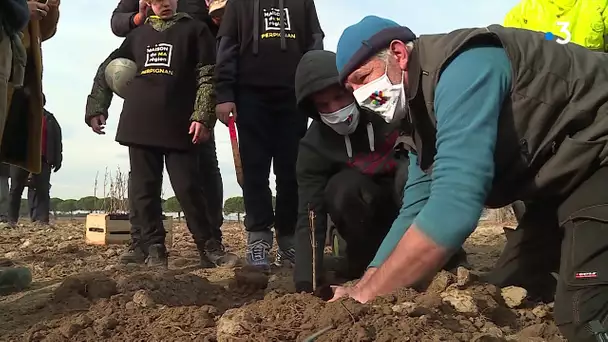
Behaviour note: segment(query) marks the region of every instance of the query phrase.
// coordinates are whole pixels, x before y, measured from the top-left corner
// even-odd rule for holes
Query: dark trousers
[[[30,206],[30,215],[33,221],[39,221],[45,223],[49,223],[50,199],[50,180],[51,168],[43,159],[41,173],[32,175],[32,183],[28,185],[28,180],[29,172],[23,169],[11,165],[10,172],[11,184],[9,194],[9,204],[8,219],[12,222],[18,222],[22,197],[25,186],[29,186],[28,195],[28,202]]]
[[[551,291],[556,285],[554,318],[563,335],[571,341],[591,342],[595,340],[588,330],[586,325],[591,321],[598,320],[608,329],[608,192],[603,189],[608,188],[608,168],[604,167],[595,172],[566,198],[554,204],[548,203],[526,203],[526,210],[517,230],[510,231],[507,236],[507,244],[489,280],[499,286],[516,285],[544,292],[545,299],[550,300]],[[559,272],[557,283],[551,281],[548,272]]]
[[[328,182],[325,192],[325,202],[327,211],[339,232],[346,242],[346,255],[348,262],[347,277],[352,278],[360,277],[371,261],[398,214],[401,205],[396,199],[394,181],[392,177],[376,179],[364,175],[353,169],[346,169],[333,176]]]
[[[198,146],[199,150],[199,164],[200,180],[204,197],[205,197],[207,204],[209,218],[211,222],[212,234],[213,238],[221,241],[222,237],[221,227],[223,224],[223,183],[221,173],[219,167],[216,149],[215,137],[212,135],[209,141],[203,143]]]
[[[160,220],[162,213],[162,206],[161,199],[163,166],[166,165],[172,187],[187,220],[189,229],[197,246],[202,247],[206,241],[211,238],[211,225],[207,211],[207,205],[201,190],[198,161],[199,153],[195,148],[189,151],[180,151],[138,146],[129,146],[129,153],[131,173],[129,188],[131,197],[132,212],[131,217],[133,227],[141,227],[140,246],[146,250],[151,244],[164,244],[166,232]]]
[[[296,108],[295,98],[293,94],[284,98],[265,98],[259,93],[244,90],[239,92],[236,103],[238,111],[237,122],[241,160],[243,168],[243,192],[246,215],[245,224],[247,231],[265,231],[274,225],[277,236],[288,236],[294,234],[297,217],[298,193],[295,166],[297,158],[299,141],[306,133],[308,117]],[[272,194],[269,185],[271,162],[276,176],[276,207],[273,213]]]
[[[213,134],[210,140],[199,145],[199,169],[200,175],[199,177],[205,199],[207,204],[209,219],[211,223],[211,230],[213,238],[221,241],[222,237],[221,227],[223,224],[223,184],[221,174],[219,168],[216,150],[215,138]],[[134,220],[135,211],[130,209],[131,233],[131,245],[136,247],[139,243],[141,235],[141,227],[133,224]],[[130,179],[131,177],[129,172],[129,180],[128,191],[131,192]],[[131,194],[127,198],[132,199]],[[133,208],[132,202],[129,207]]]

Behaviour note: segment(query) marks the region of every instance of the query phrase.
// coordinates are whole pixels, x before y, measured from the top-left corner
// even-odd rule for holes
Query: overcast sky
[[[63,129],[64,159],[63,168],[52,176],[52,197],[77,198],[93,194],[94,179],[97,172],[103,173],[105,168],[128,170],[128,155],[126,149],[113,141],[122,103],[121,99],[115,99],[111,107],[106,136],[96,136],[83,121],[85,105],[97,67],[113,49],[119,46],[121,39],[114,36],[110,29],[110,16],[118,1],[64,0],[61,5],[61,15],[56,36],[43,44],[44,66],[44,89],[47,100],[47,109],[55,114]],[[451,1],[447,0],[429,0],[425,1],[393,0],[376,1],[368,0],[315,0],[322,27],[326,34],[325,47],[329,50],[334,50],[342,30],[367,15],[384,16],[411,28],[416,34],[439,33],[459,28],[484,26],[495,23],[501,23],[504,16],[517,0],[490,1],[486,0]],[[218,124],[216,132],[219,161],[224,183],[225,198],[242,194],[236,181],[228,133],[225,126]],[[165,181],[165,197],[173,196],[170,185]]]

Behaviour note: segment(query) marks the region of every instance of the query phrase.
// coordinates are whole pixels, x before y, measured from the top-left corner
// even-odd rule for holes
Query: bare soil
[[[552,320],[551,305],[535,305],[525,300],[525,290],[516,288],[502,289],[476,282],[476,273],[489,270],[498,256],[504,243],[501,227],[489,225],[481,226],[465,245],[473,270],[460,269],[457,275],[445,272],[438,275],[425,292],[405,289],[362,306],[350,300],[328,304],[313,296],[293,293],[290,269],[276,269],[269,277],[245,267],[198,270],[196,249],[183,225],[176,226],[168,271],[152,270],[142,266],[117,266],[118,258],[125,246],[89,246],[84,243],[84,225],[82,221],[62,221],[45,230],[25,224],[14,230],[3,230],[0,235],[0,255],[32,268],[34,281],[29,290],[0,298],[0,341],[150,341],[304,341],[309,335],[326,328],[318,341],[562,341]],[[236,222],[224,225],[225,244],[229,250],[243,257],[245,236],[241,227]]]

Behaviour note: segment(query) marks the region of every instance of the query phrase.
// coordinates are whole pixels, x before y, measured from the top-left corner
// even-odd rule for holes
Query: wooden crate
[[[87,215],[85,226],[85,240],[87,244],[97,245],[118,244],[127,244],[130,240],[130,230],[131,226],[129,220],[125,219],[112,219],[109,214],[99,213],[92,213]],[[167,233],[165,242],[168,247],[172,245],[172,228],[173,221],[171,217],[167,217],[163,222],[164,227]]]

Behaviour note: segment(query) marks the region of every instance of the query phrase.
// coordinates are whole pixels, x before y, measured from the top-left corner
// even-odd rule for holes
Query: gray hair
[[[375,57],[380,59],[384,61],[387,61],[388,59],[392,54],[389,48],[387,48],[378,52],[375,56]],[[406,49],[408,53],[411,52],[414,46],[414,42],[413,42],[409,41],[411,42],[406,43]]]

